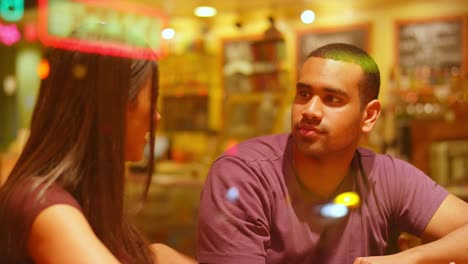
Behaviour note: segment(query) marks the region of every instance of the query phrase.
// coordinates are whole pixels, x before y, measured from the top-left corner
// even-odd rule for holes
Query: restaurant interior
[[[162,119],[158,125],[155,150],[156,168],[144,209],[130,216],[133,222],[153,241],[163,242],[190,256],[195,254],[196,221],[200,193],[210,165],[222,152],[237,143],[256,136],[290,132],[290,111],[298,70],[311,50],[327,43],[342,42],[353,44],[369,52],[380,67],[381,83],[379,98],[383,106],[381,117],[373,131],[362,140],[361,146],[409,161],[451,192],[468,201],[468,0],[274,0],[224,1],[204,0],[109,0],[95,1],[75,0],[0,0],[0,184],[7,178],[28,136],[28,127],[41,80],[47,77],[47,65],[42,56],[48,47],[72,41],[68,36],[77,24],[91,25],[102,20],[116,27],[105,32],[110,38],[118,36],[120,46],[138,51],[150,49],[157,55],[160,74],[160,91],[158,106]],[[145,160],[127,164],[128,183],[127,188],[129,207],[142,191],[141,176],[147,166]],[[89,26],[89,32],[104,30]],[[144,41],[130,37],[139,35]]]

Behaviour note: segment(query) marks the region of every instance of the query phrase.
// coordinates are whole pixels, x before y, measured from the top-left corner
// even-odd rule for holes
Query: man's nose
[[[321,100],[319,96],[315,95],[305,104],[305,105],[302,112],[302,116],[308,119],[312,119],[321,120],[323,116],[323,112],[322,109],[323,105]]]

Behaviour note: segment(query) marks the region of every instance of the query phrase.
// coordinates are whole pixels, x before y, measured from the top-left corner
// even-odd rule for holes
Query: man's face
[[[297,150],[305,156],[320,158],[324,158],[329,155],[338,155],[352,151],[356,148],[361,136],[364,114],[360,107],[359,87],[358,86],[363,74],[361,68],[356,64],[328,59],[311,57],[304,64],[299,75],[292,111],[292,134]]]

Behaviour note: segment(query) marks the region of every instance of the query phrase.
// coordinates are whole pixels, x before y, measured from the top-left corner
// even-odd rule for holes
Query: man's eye
[[[305,91],[298,91],[297,94],[298,96],[304,98],[308,97],[309,93]]]
[[[340,103],[341,101],[341,99],[339,97],[331,95],[329,95],[325,97],[325,101],[331,103]]]

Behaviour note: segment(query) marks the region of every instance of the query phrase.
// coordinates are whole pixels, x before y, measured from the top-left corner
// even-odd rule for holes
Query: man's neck
[[[293,162],[293,166],[296,176],[301,183],[310,192],[322,198],[329,198],[335,191],[344,178],[349,174],[350,166],[354,153],[354,151],[347,153],[343,153],[339,155],[335,155],[332,157],[321,158],[319,159],[306,156],[294,149]]]

